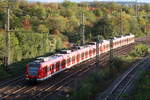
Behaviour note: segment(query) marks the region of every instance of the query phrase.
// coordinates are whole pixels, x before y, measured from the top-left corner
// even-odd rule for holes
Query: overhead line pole
[[[120,30],[121,36],[123,33],[123,25],[122,14],[122,10],[121,8],[120,15]]]
[[[135,1],[135,6],[136,8],[135,7],[136,12],[136,16],[138,16],[138,0]]]
[[[100,64],[100,54],[99,45],[100,43],[99,36],[97,36],[96,45],[96,67],[98,68]]]
[[[10,29],[10,10],[8,6],[7,11],[7,28],[8,40],[8,67],[10,63],[10,54],[11,56],[10,47],[10,31],[9,33]]]
[[[82,14],[82,45],[86,44],[85,43],[85,28],[84,23],[85,17],[83,12]]]
[[[112,71],[113,73],[112,69],[113,65],[112,66],[113,60],[112,62],[113,56],[113,38],[111,36],[110,41],[110,46],[109,59],[109,71],[110,77],[114,75],[113,74]]]
[[[10,66],[10,61],[11,57],[10,59],[11,54],[10,47],[10,10],[9,5],[8,7],[4,7],[8,9],[6,9],[7,11],[7,18],[5,30],[6,30],[6,54],[4,60],[4,64],[7,71],[9,64]]]

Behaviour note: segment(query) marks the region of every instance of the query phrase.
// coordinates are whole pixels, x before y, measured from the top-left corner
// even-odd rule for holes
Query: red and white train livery
[[[94,57],[96,56],[96,43],[94,42],[84,46],[79,46],[78,49],[68,50],[62,50],[62,52],[58,54],[53,55],[48,57],[40,57],[35,60],[36,61],[31,62],[26,65],[26,69],[25,76],[26,80],[31,80],[35,79],[37,81],[42,81],[60,72],[77,64]],[[127,35],[113,38],[113,49],[126,45],[133,43],[134,41],[135,36],[131,34],[129,35]],[[110,40],[104,40],[100,43],[98,44],[99,48],[99,54],[101,54],[110,50]]]

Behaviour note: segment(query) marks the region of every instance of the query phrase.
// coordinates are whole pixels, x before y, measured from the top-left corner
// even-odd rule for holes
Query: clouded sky
[[[135,0],[69,0],[75,2],[88,1],[126,1],[130,2],[133,1],[131,2],[135,1],[137,0]],[[46,2],[61,2],[65,0],[27,0],[29,1],[33,1]],[[145,2],[150,3],[150,0],[138,0],[136,1],[141,2]]]

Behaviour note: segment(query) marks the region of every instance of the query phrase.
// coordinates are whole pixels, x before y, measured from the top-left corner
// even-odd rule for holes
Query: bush
[[[112,63],[113,67],[117,68],[118,71],[121,69],[125,62],[126,61],[121,58],[123,57],[115,57],[112,59]]]
[[[102,69],[104,70],[98,71],[100,72],[92,73],[91,76],[90,74],[88,78],[84,79],[80,85],[81,86],[77,86],[80,88],[76,88],[73,92],[70,98],[68,99],[71,100],[90,100],[93,95],[98,91],[96,90],[100,90],[98,89],[104,86],[100,86],[103,85],[104,81],[108,76],[108,70]]]
[[[149,53],[149,49],[150,49],[149,47],[143,44],[138,44],[140,45],[135,46],[133,50],[131,51],[130,55],[134,57],[144,56],[145,54]]]

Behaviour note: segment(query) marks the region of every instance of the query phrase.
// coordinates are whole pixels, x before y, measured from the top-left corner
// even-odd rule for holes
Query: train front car
[[[41,62],[35,61],[33,62],[31,62],[26,65],[26,71],[25,76],[26,80],[33,81],[37,81],[38,76],[39,77],[40,63]]]

